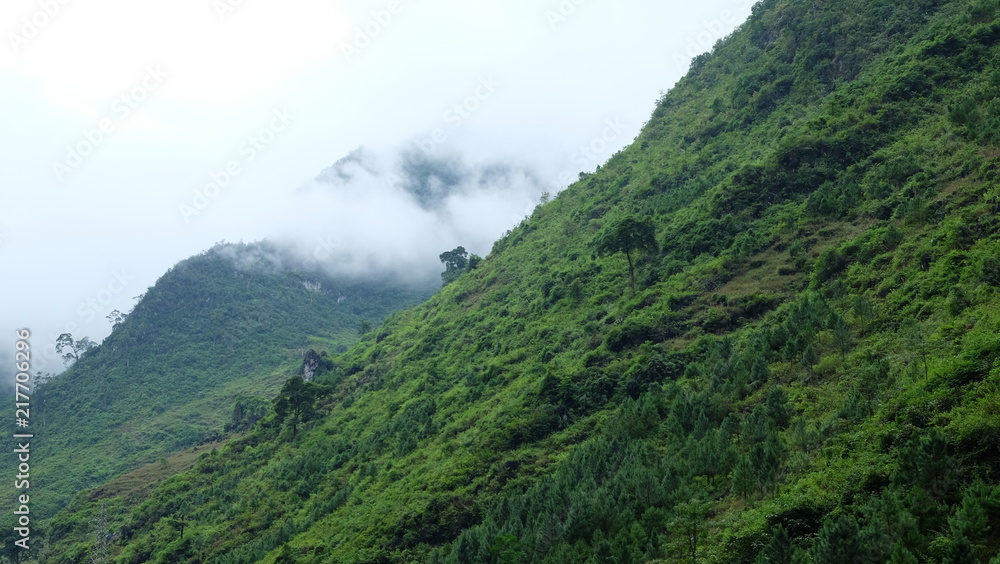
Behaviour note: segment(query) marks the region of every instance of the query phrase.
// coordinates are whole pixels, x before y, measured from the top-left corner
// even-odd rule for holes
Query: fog
[[[470,252],[486,255],[497,238],[531,212],[546,188],[535,171],[521,168],[515,163],[469,162],[459,154],[430,156],[415,150],[381,153],[360,147],[299,189],[287,202],[287,207],[281,215],[288,222],[275,230],[272,240],[289,248],[303,261],[315,263],[333,274],[392,273],[400,277],[424,280],[437,277],[443,268],[437,258],[440,253],[462,245]]]
[[[5,350],[0,350],[0,398],[12,398],[14,394],[14,377],[16,373],[15,366],[14,354]],[[13,346],[9,349],[13,351]]]
[[[691,57],[705,51],[748,17],[752,1],[714,0],[696,4],[629,0],[614,3],[579,0],[436,1],[388,0],[292,0],[282,3],[188,0],[164,3],[105,0],[52,4],[49,14],[35,0],[12,0],[0,6],[7,42],[0,52],[0,195],[1,331],[31,327],[39,353],[36,369],[56,372],[63,366],[52,345],[63,331],[101,341],[111,330],[105,317],[113,308],[125,311],[171,266],[220,242],[271,240],[298,260],[338,274],[392,272],[415,279],[434,279],[442,268],[436,256],[459,245],[485,256],[496,239],[530,213],[542,192],[557,193],[583,171],[591,171],[633,140],[654,109],[654,102],[684,74]]]
[[[430,156],[410,148],[383,152],[359,147],[291,194],[274,214],[287,222],[273,225],[274,233],[263,245],[247,246],[222,245],[215,249],[241,269],[320,271],[332,276],[354,279],[386,278],[419,285],[440,284],[440,253],[462,245],[470,253],[487,256],[494,241],[533,211],[546,189],[536,171],[518,167],[516,163],[474,163],[459,154]]]

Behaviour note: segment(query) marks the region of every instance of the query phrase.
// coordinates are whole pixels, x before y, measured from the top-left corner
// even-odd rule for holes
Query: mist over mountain
[[[321,217],[307,227],[295,222],[303,208],[287,202],[287,195],[360,144],[380,148],[390,164],[406,151],[427,149],[429,155],[460,153],[467,162],[499,162],[555,169],[538,173],[553,193],[583,170],[592,170],[636,135],[657,93],[677,82],[693,55],[708,48],[749,14],[752,0],[717,0],[680,6],[637,0],[583,4],[522,0],[489,4],[453,1],[408,6],[359,56],[344,57],[341,42],[357,39],[355,26],[382,25],[371,16],[387,9],[382,0],[343,3],[326,0],[300,0],[293,5],[228,1],[129,5],[131,26],[120,25],[121,0],[93,0],[85,10],[60,12],[70,17],[19,55],[12,48],[0,54],[5,98],[3,123],[8,130],[0,189],[9,203],[0,219],[0,253],[7,264],[31,265],[31,279],[0,278],[0,290],[13,298],[0,312],[0,326],[32,328],[40,350],[66,331],[100,340],[111,332],[103,317],[113,309],[124,310],[170,266],[221,241],[256,241],[272,238],[289,223],[306,237],[297,244],[305,258],[334,245],[339,237]],[[180,212],[232,158],[247,166],[188,223]],[[53,173],[80,144],[86,150],[102,117],[114,120],[114,134],[101,134],[100,145],[67,175]],[[33,0],[14,0],[0,5],[5,21],[51,17]],[[532,198],[509,219],[508,201],[498,202],[505,221],[483,220],[497,236],[518,223],[538,200]],[[148,94],[125,116],[111,108],[132,88]],[[127,289],[105,300],[108,280],[125,270],[132,279]],[[242,151],[250,134],[274,136],[250,161]],[[166,80],[152,92],[141,85],[150,67],[164,72]],[[278,131],[269,128],[276,111],[295,116]],[[435,278],[437,244],[420,274]],[[54,354],[45,355],[46,371],[63,370],[62,360]],[[469,242],[441,236],[445,249]],[[602,135],[608,121],[625,126]],[[357,270],[367,269],[369,260],[356,256]],[[602,150],[578,152],[595,141]],[[214,8],[227,12],[224,22]],[[415,270],[399,267],[409,277]]]
[[[420,303],[441,284],[398,283],[394,277],[332,277],[313,264],[301,263],[283,248],[265,241],[254,243],[223,243],[182,261],[161,276],[99,346],[85,352],[64,372],[42,384],[33,395],[36,432],[46,440],[35,450],[47,461],[34,472],[35,481],[47,494],[34,507],[40,516],[66,505],[81,488],[90,487],[137,466],[223,436],[234,413],[268,404],[283,381],[301,365],[304,351],[313,346],[341,353],[397,310]]]
[[[423,303],[389,314],[377,329],[359,319],[350,346],[329,325],[352,299],[341,279],[319,280],[320,271],[416,278],[442,250],[485,232],[502,205],[541,187],[527,170],[500,162],[396,150],[352,153],[305,186],[277,216],[287,218],[284,238],[204,252],[170,270],[98,352],[43,388],[63,412],[52,423],[78,435],[43,460],[68,492],[93,485],[42,523],[45,563],[328,564],[681,564],[997,563],[1000,554],[1000,274],[1000,4],[995,0],[761,0],[745,24],[694,61],[687,76],[659,99],[636,141],[552,198],[546,198],[492,244],[482,261],[450,261],[448,283]],[[229,418],[237,429],[199,452],[178,453],[101,484],[123,441],[94,454],[87,441],[113,428],[138,455],[150,439],[171,447],[191,445]],[[186,402],[225,370],[234,375],[263,369],[251,410],[222,393],[214,401]],[[381,292],[368,280],[353,288],[382,306]],[[185,404],[172,420],[149,418],[169,404]],[[124,397],[118,383],[158,379]],[[186,422],[192,410],[205,416],[201,430]],[[82,394],[73,381],[103,384]]]
[[[273,241],[301,266],[314,265],[332,274],[364,277],[388,273],[417,282],[437,279],[442,267],[437,255],[461,245],[471,252],[486,255],[495,240],[531,213],[542,195],[550,189],[539,173],[529,167],[513,163],[478,161],[456,153],[429,154],[417,149],[380,150],[362,147],[353,151],[320,173],[315,180],[300,188],[289,201],[287,217],[291,220],[276,231]]]
[[[14,367],[15,361],[12,352],[6,349],[0,350],[0,398],[12,397],[14,393],[14,378],[16,371]]]
[[[545,176],[529,164],[485,160],[448,151],[443,146],[430,155],[413,146],[387,148],[358,148],[340,159],[306,183],[291,190],[264,216],[248,223],[246,241],[267,241],[266,245],[220,247],[219,253],[238,253],[232,258],[244,266],[282,268],[361,280],[395,278],[398,282],[421,286],[439,284],[443,268],[438,255],[460,245],[485,257],[494,241],[530,214],[544,192],[552,189]],[[155,258],[143,248],[115,257],[114,268],[91,289],[53,290],[53,300],[30,317],[38,354],[36,367],[46,372],[59,373],[66,368],[53,346],[59,334],[66,332],[100,341],[110,329],[104,318],[112,309],[129,310],[135,305],[131,298],[141,293],[156,277],[144,262]],[[0,318],[12,324],[25,322],[5,309]],[[119,283],[123,272],[128,285]]]

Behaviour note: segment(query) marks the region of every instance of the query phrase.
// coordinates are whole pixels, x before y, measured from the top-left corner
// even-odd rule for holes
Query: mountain
[[[997,562],[1000,519],[1000,365],[1000,208],[998,126],[1000,4],[984,0],[763,0],[738,30],[693,62],[689,74],[661,98],[635,142],[553,199],[497,241],[488,257],[423,304],[391,316],[380,329],[338,356],[311,382],[288,379],[266,418],[150,489],[105,486],[87,493],[46,523],[42,562],[84,562],[96,554],[115,562],[309,563],[988,562]]]
[[[39,386],[33,396],[37,459],[46,461],[33,467],[33,487],[42,492],[32,510],[47,517],[82,490],[99,485],[110,478],[198,444],[221,439],[232,420],[235,404],[260,405],[274,397],[284,380],[301,366],[305,349],[313,346],[340,352],[357,341],[360,323],[379,323],[391,312],[424,300],[432,290],[384,280],[347,280],[295,267],[270,243],[222,244],[176,265],[156,282],[100,346],[82,355],[66,372]]]

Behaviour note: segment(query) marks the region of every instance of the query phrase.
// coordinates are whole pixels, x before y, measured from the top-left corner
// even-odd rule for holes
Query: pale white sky
[[[444,245],[463,244],[485,255],[491,241],[529,212],[539,190],[564,185],[559,176],[592,169],[633,140],[659,97],[683,74],[692,55],[705,51],[749,16],[752,0],[708,0],[696,3],[667,0],[170,0],[5,0],[0,7],[0,271],[0,330],[31,327],[42,345],[65,330],[100,341],[111,329],[103,317],[114,308],[125,310],[171,265],[222,240],[249,241],[278,236],[300,238],[307,247],[320,240],[371,241],[373,254],[394,246],[433,263]],[[389,168],[397,155],[422,148],[431,156],[458,155],[471,167],[498,162],[533,171],[532,182],[455,199],[446,212],[422,213],[397,190],[360,185],[334,194],[310,187],[312,178],[360,145],[370,149]],[[576,151],[612,130],[606,152],[586,160]]]

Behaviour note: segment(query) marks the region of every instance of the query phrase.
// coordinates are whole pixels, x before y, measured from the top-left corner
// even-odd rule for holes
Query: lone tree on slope
[[[441,275],[443,284],[446,285],[455,280],[461,273],[465,271],[468,259],[468,253],[462,245],[453,250],[442,253],[439,256],[440,261],[445,265],[446,269]]]
[[[462,245],[452,250],[440,254],[439,258],[446,268],[441,274],[443,285],[447,285],[455,280],[464,272],[468,272],[475,269],[483,258],[475,254],[469,254]]]
[[[320,386],[312,382],[305,382],[301,376],[296,375],[288,379],[274,402],[275,411],[279,419],[289,421],[292,429],[292,440],[296,438],[298,425],[311,419],[315,414],[315,402],[324,389]]]
[[[642,251],[649,253],[658,253],[658,246],[655,239],[655,230],[651,221],[647,218],[640,220],[630,215],[617,220],[613,220],[598,233],[595,240],[595,249],[598,254],[603,256],[624,252],[628,262],[630,285],[633,289],[635,285],[634,274],[634,266],[632,255],[637,252]]]
[[[55,346],[57,354],[61,354],[63,359],[67,366],[77,361],[86,353],[92,349],[97,347],[97,343],[92,342],[88,337],[84,337],[77,341],[75,341],[70,333],[63,333],[58,336]]]

